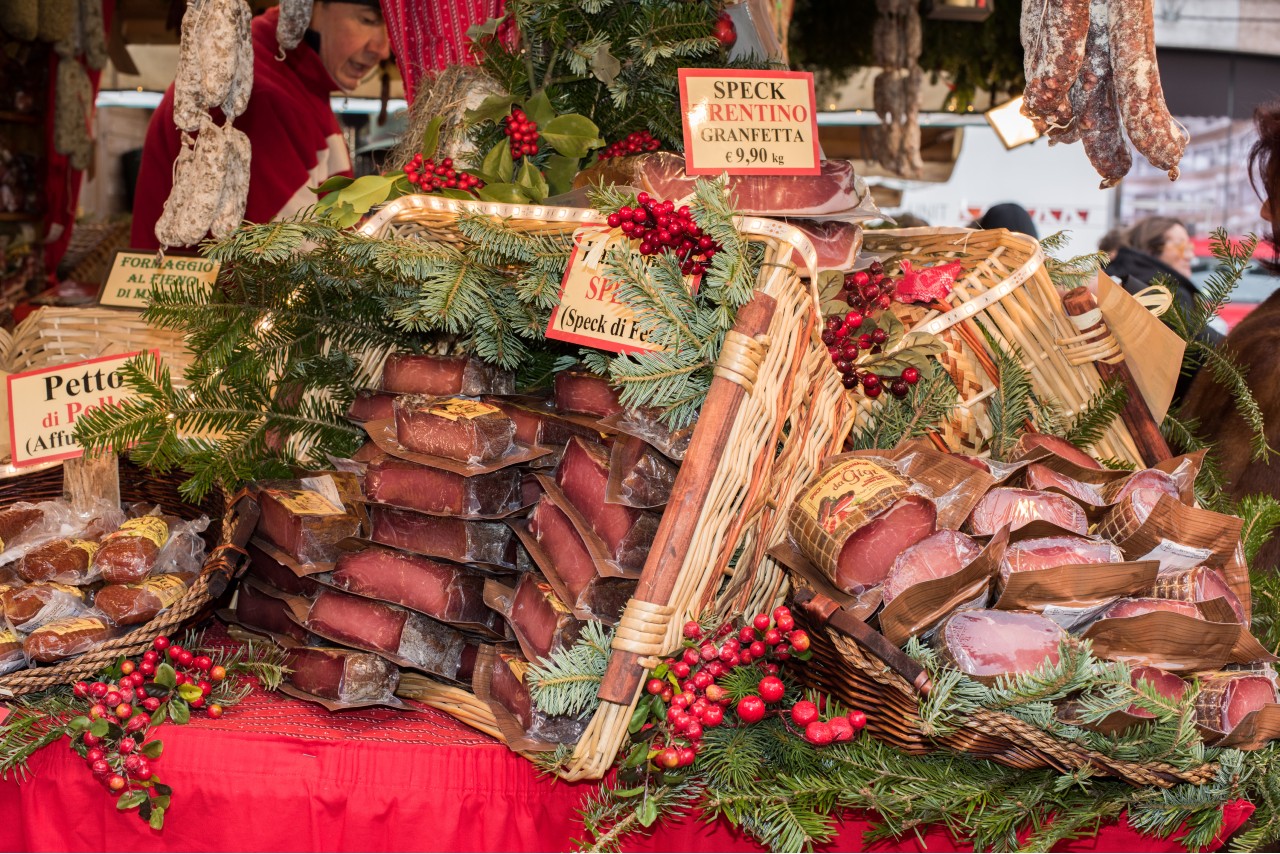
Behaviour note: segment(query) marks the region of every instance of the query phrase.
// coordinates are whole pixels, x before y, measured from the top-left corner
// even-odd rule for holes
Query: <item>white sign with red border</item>
[[[79,416],[93,409],[118,403],[132,396],[132,391],[125,382],[119,368],[138,352],[119,355],[112,355],[14,374],[7,377],[12,464],[18,467],[79,457],[84,452],[73,436],[74,423]],[[153,349],[152,354],[158,359],[160,354]]]
[[[813,75],[806,72],[680,68],[678,73],[683,121],[686,173],[690,175],[817,175],[821,170]]]

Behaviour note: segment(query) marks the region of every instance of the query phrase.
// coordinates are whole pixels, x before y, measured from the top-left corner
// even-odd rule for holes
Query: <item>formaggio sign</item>
[[[153,288],[179,287],[211,289],[217,278],[221,262],[199,257],[166,255],[160,260],[154,251],[139,251],[130,250],[117,252],[99,296],[99,303],[104,306],[141,309],[147,307]]]

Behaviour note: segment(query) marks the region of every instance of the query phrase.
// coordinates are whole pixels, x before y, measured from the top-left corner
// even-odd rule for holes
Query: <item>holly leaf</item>
[[[534,122],[537,126],[541,127],[555,118],[555,112],[545,91],[543,90],[525,101],[523,108],[528,118]]]
[[[485,121],[498,121],[510,113],[511,107],[515,102],[516,98],[512,95],[501,95],[495,94],[484,99],[478,107],[467,110],[464,114],[464,120],[469,126]]]
[[[590,65],[592,72],[596,79],[608,86],[613,84],[621,70],[621,62],[611,54],[608,43],[602,43],[597,49],[591,60]]]
[[[645,798],[640,805],[637,811],[637,818],[641,825],[646,828],[652,825],[658,819],[658,807],[656,798]]]
[[[516,204],[525,203],[531,201],[521,187],[513,183],[493,183],[477,190],[478,197],[485,201]]]
[[[529,159],[524,158],[520,171],[516,179],[516,184],[522,188],[535,202],[542,202],[548,196],[548,187],[547,182],[540,171],[534,166]]]
[[[323,182],[317,187],[311,189],[312,192],[318,196],[324,196],[332,192],[339,191],[353,183],[355,179],[349,176],[335,175]]]
[[[89,729],[90,733],[99,738],[105,737],[109,730],[109,722],[104,718],[99,718],[91,722]]]
[[[159,806],[155,806],[152,811],[149,821],[149,826],[154,830],[159,831],[163,829],[164,817],[166,811],[165,807]]]
[[[167,663],[162,663],[156,669],[153,682],[167,689],[173,689],[176,685],[176,673],[173,667]]]
[[[429,123],[424,132],[423,139],[421,144],[420,151],[424,159],[434,158],[436,152],[439,144],[439,138],[440,132],[443,122],[443,117],[437,115]]]
[[[190,710],[187,702],[181,699],[174,699],[169,705],[169,716],[175,724],[183,725],[189,722],[190,718]]]
[[[116,808],[121,811],[137,808],[148,799],[144,791],[135,789],[122,793],[118,799],[116,804]]]
[[[150,759],[155,759],[161,756],[163,749],[163,743],[159,740],[152,740],[144,744],[140,749],[141,754]]]
[[[572,188],[573,179],[580,170],[581,158],[569,158],[559,154],[551,154],[547,159],[543,172],[548,185],[548,195],[553,196],[569,192]]]
[[[468,28],[465,34],[468,39],[473,41],[477,41],[483,38],[495,35],[497,31],[506,18],[505,15],[488,19],[484,23],[475,24]]]
[[[540,135],[558,153],[566,157],[579,158],[586,156],[590,150],[604,146],[604,142],[599,136],[599,130],[592,121],[578,114],[565,114],[556,117],[540,128]]]
[[[510,183],[514,174],[514,162],[512,158],[509,139],[504,138],[501,142],[489,151],[482,162],[481,169],[486,183]]]
[[[196,685],[188,683],[178,687],[179,696],[185,701],[190,702],[197,699],[203,695],[203,691]]]

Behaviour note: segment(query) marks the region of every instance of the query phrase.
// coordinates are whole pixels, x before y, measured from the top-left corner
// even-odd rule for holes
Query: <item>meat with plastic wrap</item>
[[[1119,548],[1110,542],[1070,536],[1053,536],[1023,540],[1008,547],[1000,563],[1000,577],[1005,583],[1013,573],[1044,570],[1064,566],[1122,562],[1123,555]]]
[[[607,502],[609,471],[609,454],[602,446],[575,438],[568,445],[556,473],[556,482],[570,503],[586,520],[594,532],[602,540],[612,559],[623,569],[641,569],[656,534],[659,518],[656,514],[635,508]]]
[[[608,383],[607,379],[589,373],[573,371],[563,371],[554,376],[554,399],[557,410],[569,413],[575,413],[599,417],[605,417],[622,411],[622,406],[619,401],[619,391]]]
[[[1048,522],[1069,531],[1084,534],[1088,532],[1088,522],[1083,508],[1073,500],[1060,494],[1032,490],[1011,488],[996,488],[989,491],[979,502],[970,515],[969,524],[972,533],[979,536],[992,535],[1007,525],[1014,531],[1034,521],[1040,520]]]
[[[1187,569],[1162,571],[1157,576],[1152,595],[1162,598],[1194,603],[1199,602],[1207,602],[1216,598],[1224,598],[1240,623],[1247,623],[1244,607],[1239,598],[1227,583],[1222,574],[1213,568],[1204,565]]]
[[[820,216],[847,212],[859,207],[861,196],[852,160],[822,160],[820,175],[785,176],[763,175],[729,175],[727,187],[732,206],[737,212],[764,214],[775,216]],[[684,158],[677,154],[662,152],[646,156],[639,164],[639,178],[642,188],[657,198],[675,201],[694,193],[697,177],[686,174]]]
[[[560,744],[576,744],[586,729],[587,719],[564,716],[554,716],[545,714],[534,705],[523,676],[527,671],[528,663],[512,657],[497,655],[494,659],[488,692],[491,698],[510,714],[529,738]]]
[[[1172,613],[1199,619],[1201,614],[1198,608],[1192,603],[1174,600],[1146,597],[1120,599],[1108,606],[1100,615],[1099,619],[1120,619],[1140,616],[1152,613]]]
[[[573,601],[568,604],[606,623],[616,622],[637,584],[632,579],[601,577],[581,536],[568,517],[546,496],[542,497],[529,517],[529,528],[552,566],[544,567],[544,571],[553,572],[566,588]]]
[[[1026,471],[1026,486],[1032,490],[1043,491],[1057,489],[1085,503],[1097,506],[1105,503],[1104,497],[1094,486],[1076,480],[1039,464],[1031,464]]]
[[[301,563],[319,563],[332,561],[337,557],[336,543],[359,532],[360,522],[358,518],[330,501],[318,492],[308,490],[267,488],[258,494],[261,513],[257,528],[258,534]]]
[[[883,583],[883,600],[886,605],[908,588],[925,581],[948,577],[957,573],[974,560],[982,552],[982,546],[971,538],[959,532],[950,530],[940,530],[904,550],[894,561]]]
[[[366,496],[370,501],[398,506],[433,514],[460,516],[496,516],[514,511],[521,506],[521,475],[518,469],[511,467],[485,474],[466,476],[442,469],[422,465],[382,454],[368,464],[365,479]]]
[[[1201,676],[1200,681],[1201,689],[1195,701],[1197,723],[1215,730],[1229,734],[1249,714],[1277,701],[1276,687],[1270,676],[1249,672],[1225,672]]]
[[[992,680],[998,677],[1030,673],[1047,663],[1058,664],[1061,644],[1067,635],[1059,625],[1041,615],[1017,611],[968,610],[955,613],[944,622],[938,633],[938,643],[946,655],[962,672],[981,680]]]
[[[1043,449],[1086,468],[1102,470],[1102,466],[1084,451],[1062,438],[1045,434],[1028,432],[1023,434],[1019,439],[1010,458],[1016,460]]]
[[[545,660],[555,651],[572,647],[581,633],[584,624],[575,618],[565,603],[561,602],[547,582],[534,573],[526,573],[521,576],[515,590],[508,619],[521,644],[532,656]]]
[[[305,621],[307,628],[333,641],[397,657],[425,671],[448,678],[458,678],[465,638],[458,631],[414,612],[380,602],[325,589],[312,602]]]
[[[515,423],[495,406],[466,398],[407,395],[395,399],[394,405],[397,439],[402,446],[412,451],[473,464],[491,463],[498,460],[515,450]]]
[[[347,413],[347,417],[357,421],[368,422],[389,419],[394,416],[393,403],[397,394],[389,392],[364,389],[358,391]]]
[[[286,677],[289,684],[303,692],[342,703],[361,703],[383,701],[393,698],[401,674],[393,664],[375,654],[344,649],[305,647],[288,650],[287,665],[292,672]]]
[[[477,396],[483,394],[512,394],[514,390],[514,373],[490,365],[474,356],[461,356],[457,357],[396,353],[388,356],[383,369],[382,390],[398,394],[419,394],[435,396],[458,395]]]
[[[449,559],[462,563],[475,562],[511,567],[515,561],[515,546],[511,529],[499,522],[468,521],[449,517],[435,516],[373,504],[369,509],[372,528],[371,539],[378,543],[427,555]]]

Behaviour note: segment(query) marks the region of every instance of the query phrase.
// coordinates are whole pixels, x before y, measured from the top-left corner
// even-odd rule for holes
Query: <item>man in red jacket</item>
[[[351,175],[351,159],[328,98],[334,90],[352,91],[390,55],[388,35],[377,0],[317,0],[305,39],[280,61],[276,33],[279,9],[271,9],[251,22],[254,51],[254,84],[246,111],[233,124],[251,140],[252,157],[246,220],[264,222],[289,216],[314,203],[316,197],[308,190],[334,175]],[[154,228],[172,187],[173,166],[180,150],[180,132],[174,123],[174,87],[170,85],[149,124],[135,196],[130,246],[141,249],[159,248]],[[215,122],[224,121],[219,111],[214,113]]]

